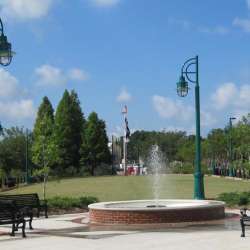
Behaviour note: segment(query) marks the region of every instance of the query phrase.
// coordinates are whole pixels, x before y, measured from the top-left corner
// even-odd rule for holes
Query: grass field
[[[152,185],[153,181],[152,176],[133,176],[129,177],[119,176],[113,177],[97,177],[81,178],[65,179],[58,181],[52,181],[48,183],[47,193],[47,197],[60,196],[78,197],[81,196],[95,196],[101,201],[125,200],[136,199],[152,199],[153,197]],[[160,182],[161,186],[160,190],[160,198],[193,198],[193,175],[165,175],[161,177]],[[218,194],[223,192],[240,191],[250,191],[250,181],[234,180],[222,178],[210,177],[205,177],[205,186],[206,198],[216,198]],[[42,198],[42,184],[36,184],[28,186],[22,187],[6,193],[29,193],[33,192],[38,193]]]

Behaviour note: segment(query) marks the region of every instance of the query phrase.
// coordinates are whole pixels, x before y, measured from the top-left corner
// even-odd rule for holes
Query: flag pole
[[[126,131],[126,127],[127,111],[127,106],[125,105],[122,111],[123,116],[124,120],[124,130],[123,145],[123,162],[124,172],[124,176],[126,176],[127,172],[127,144]]]

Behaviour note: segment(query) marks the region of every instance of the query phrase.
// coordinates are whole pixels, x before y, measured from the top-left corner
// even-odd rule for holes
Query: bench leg
[[[245,225],[243,220],[241,217],[240,221],[242,232],[241,237],[245,237]]]
[[[33,230],[32,223],[33,219],[33,215],[30,215],[29,226],[30,230]]]
[[[13,236],[14,238],[16,229],[15,223],[13,223],[12,226],[12,231],[10,235],[11,236]]]
[[[19,225],[21,223],[16,223],[15,227],[15,231],[18,231]]]
[[[25,238],[26,236],[25,231],[26,223],[24,219],[22,222],[23,226],[22,224],[22,237]]]
[[[48,218],[48,208],[49,207],[45,206],[45,218]]]

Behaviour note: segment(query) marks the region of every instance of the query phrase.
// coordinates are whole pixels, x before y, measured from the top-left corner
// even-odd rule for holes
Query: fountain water
[[[149,205],[146,207],[163,207],[163,205],[160,205],[159,202],[159,198],[161,187],[161,173],[163,169],[164,163],[163,159],[163,155],[158,145],[153,145],[150,151],[150,155],[148,163],[149,166],[153,176],[152,181],[153,179],[152,188],[154,200],[154,204]]]

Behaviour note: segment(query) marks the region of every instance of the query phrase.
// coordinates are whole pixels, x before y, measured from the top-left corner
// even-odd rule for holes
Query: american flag
[[[122,114],[127,114],[128,113],[128,109],[126,104],[122,110]]]

